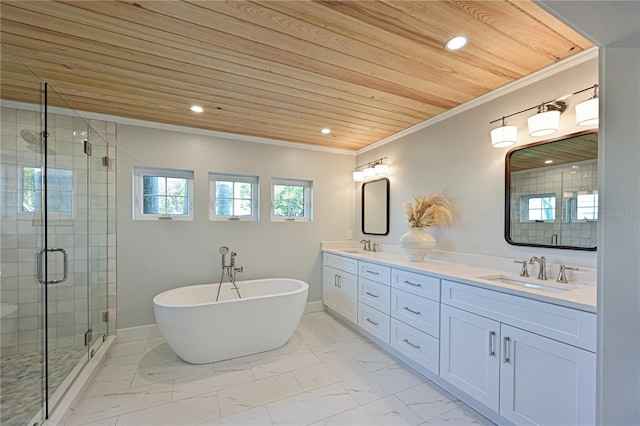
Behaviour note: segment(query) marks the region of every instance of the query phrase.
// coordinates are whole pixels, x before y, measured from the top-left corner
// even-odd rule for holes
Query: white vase
[[[413,227],[400,237],[399,243],[402,248],[409,257],[409,260],[413,262],[419,262],[423,261],[425,256],[434,248],[436,241],[433,236],[420,227]]]

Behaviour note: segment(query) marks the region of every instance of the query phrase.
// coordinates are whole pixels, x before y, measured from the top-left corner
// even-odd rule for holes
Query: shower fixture
[[[24,129],[20,131],[21,138],[28,144],[27,148],[33,151],[38,153],[42,152],[42,148],[44,143],[44,138],[49,137],[49,133],[45,131],[41,132],[41,133],[34,130],[28,129]],[[56,153],[52,148],[48,147],[47,154],[52,155]]]

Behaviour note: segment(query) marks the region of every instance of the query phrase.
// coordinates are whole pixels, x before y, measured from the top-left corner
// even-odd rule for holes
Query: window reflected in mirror
[[[506,187],[505,238],[510,244],[528,246],[585,250],[595,250],[597,242],[598,200],[598,172],[597,167],[598,145],[598,132],[588,131],[568,135],[558,139],[549,140],[512,149],[506,156]]]

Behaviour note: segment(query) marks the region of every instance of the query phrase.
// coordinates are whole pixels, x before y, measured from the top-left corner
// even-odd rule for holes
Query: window
[[[56,213],[71,214],[73,211],[73,171],[68,169],[62,169],[48,168],[47,181],[47,209],[48,213]],[[34,167],[22,167],[21,180],[22,178],[22,200],[21,207],[23,212],[37,212],[41,211],[42,174],[42,168]]]
[[[259,180],[258,176],[240,175],[209,173],[210,202],[209,215],[210,220],[234,220],[257,221],[259,218]]]
[[[556,199],[555,194],[535,194],[521,197],[521,222],[555,222],[555,203]]]
[[[278,179],[274,178],[272,181],[272,202],[271,221],[299,221],[308,222],[312,221],[312,181],[285,179]]]
[[[570,199],[572,208],[571,207],[572,220],[577,222],[596,221],[598,218],[598,196],[597,192],[589,193],[582,192],[584,193],[577,193],[574,197]]]
[[[139,220],[171,219],[176,220],[193,220],[193,186],[194,172],[186,170],[134,167],[134,219]]]

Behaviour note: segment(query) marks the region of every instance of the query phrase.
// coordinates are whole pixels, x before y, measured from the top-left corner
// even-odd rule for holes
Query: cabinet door
[[[357,324],[358,304],[358,289],[357,276],[344,272],[339,275],[338,282],[338,286],[340,291],[341,303],[340,313],[347,319],[356,324]]]
[[[340,293],[338,285],[338,277],[341,272],[333,268],[324,265],[323,272],[323,304],[337,312],[340,312]]]
[[[500,323],[474,314],[445,305],[441,305],[440,359],[440,376],[450,383],[493,410],[497,412],[499,408],[499,386],[500,350],[499,346],[500,332]]]
[[[500,381],[500,414],[518,425],[595,425],[595,401],[596,395],[595,384],[596,354],[528,332],[502,324],[501,329],[504,353],[501,360]]]

